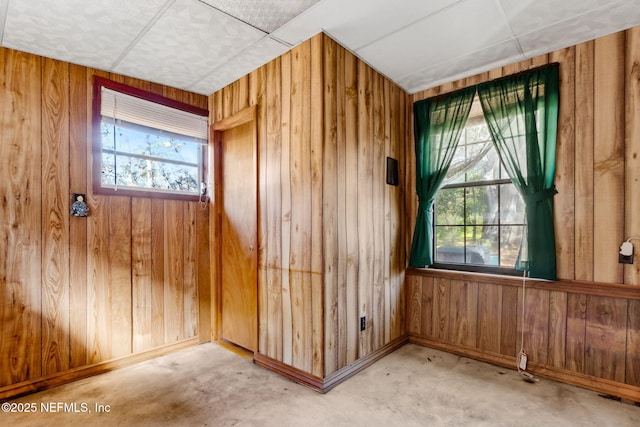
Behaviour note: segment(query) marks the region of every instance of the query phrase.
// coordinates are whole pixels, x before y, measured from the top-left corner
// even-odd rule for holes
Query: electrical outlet
[[[360,319],[360,331],[364,331],[366,328],[366,316],[362,316]]]

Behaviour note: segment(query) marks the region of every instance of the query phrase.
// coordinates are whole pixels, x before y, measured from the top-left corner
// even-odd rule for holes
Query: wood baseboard
[[[0,401],[4,401],[24,395],[52,388],[78,380],[128,366],[180,350],[197,345],[200,339],[196,337],[191,339],[174,344],[157,348],[143,352],[95,364],[83,366],[69,370],[35,379],[1,387],[0,388]]]
[[[281,362],[258,353],[254,354],[254,362],[258,365],[277,373],[295,382],[306,386],[320,393],[326,393],[334,387],[361,371],[383,357],[394,351],[409,342],[409,337],[405,335],[393,341],[381,348],[367,355],[347,366],[335,372],[324,378],[319,377],[285,364]]]
[[[529,362],[527,371],[539,376],[606,394],[635,402],[640,402],[640,387],[570,371],[565,369]],[[507,356],[471,348],[462,347],[451,343],[413,335],[409,335],[409,342],[419,345],[436,349],[516,370],[516,356]]]

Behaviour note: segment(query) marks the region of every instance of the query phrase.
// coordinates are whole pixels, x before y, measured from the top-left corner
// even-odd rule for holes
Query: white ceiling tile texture
[[[0,41],[3,46],[104,70],[111,71],[208,95],[263,65],[295,45],[323,31],[410,93],[496,67],[640,25],[640,0],[143,0],[0,0]]]
[[[105,70],[109,69],[122,53],[161,9],[166,0],[126,1],[102,0],[63,0],[59,1],[15,0],[2,0],[8,3],[7,15],[2,42],[3,46],[23,51]]]
[[[191,0],[177,0],[132,49],[115,69],[116,72],[127,75],[146,75],[147,79],[156,82],[173,82],[178,87],[183,88],[192,85],[213,69],[220,66],[263,37],[264,33],[200,2]]]
[[[430,65],[443,63],[479,50],[487,46],[492,46],[510,39],[512,35],[509,25],[501,11],[493,0],[465,0],[429,16],[361,49],[356,50],[357,54],[370,64],[381,64],[377,68],[392,79],[397,80],[418,70],[427,69]]]

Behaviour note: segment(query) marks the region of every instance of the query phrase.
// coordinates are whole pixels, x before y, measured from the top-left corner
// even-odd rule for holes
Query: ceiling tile
[[[439,64],[432,67],[417,71],[398,80],[398,84],[410,93],[414,93],[441,84],[449,82],[490,70],[497,67],[520,61],[524,59],[517,43],[513,40],[509,40],[502,43],[483,50],[477,51],[466,56],[457,58],[454,60]]]
[[[502,42],[511,38],[512,34],[502,12],[493,0],[465,0],[447,8],[365,47],[355,51],[360,56],[392,79],[398,79],[422,69],[451,60]]]
[[[402,7],[398,7],[398,3],[387,0],[357,0],[346,2],[333,2],[332,7],[339,8],[340,14],[333,13],[322,20],[322,29],[338,41],[349,46],[352,50],[356,50],[440,10],[441,10],[461,0],[434,0],[430,1],[418,0],[406,0],[402,2]]]
[[[187,88],[188,90],[207,95],[212,93],[224,87],[242,77],[249,72],[254,70],[265,64],[289,50],[289,46],[272,39],[269,36],[264,38],[235,57],[227,63],[208,74],[198,82]]]
[[[262,0],[258,1],[254,0],[200,0],[238,19],[268,33],[272,32],[314,4],[319,0]]]
[[[634,2],[617,2],[608,7],[598,9],[574,19],[569,19],[539,31],[527,34],[517,38],[526,56],[531,57],[544,53],[570,46],[640,24],[640,5]]]
[[[615,2],[615,0],[522,0],[515,1],[510,0],[500,0],[504,11],[511,25],[513,31],[516,36],[541,29],[567,19],[610,3]]]
[[[197,82],[208,72],[218,67],[263,37],[264,33],[198,1],[188,0],[177,0],[134,47],[115,69],[119,73],[136,77],[141,76],[148,80],[160,83],[166,83],[181,88],[188,87]]]
[[[74,63],[108,70],[126,48],[133,42],[140,32],[162,8],[167,0],[150,0],[143,2],[136,2],[128,0],[61,0],[53,2],[38,0],[9,1],[3,41],[3,46]]]

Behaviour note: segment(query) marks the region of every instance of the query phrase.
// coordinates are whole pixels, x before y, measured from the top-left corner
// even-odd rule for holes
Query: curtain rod
[[[471,87],[476,87],[483,84],[499,81],[504,79],[508,79],[520,76],[525,74],[542,70],[548,68],[555,67],[559,67],[560,63],[558,62],[554,62],[538,66],[531,65],[528,69],[504,76],[499,77],[479,83],[461,88],[456,89],[452,91],[419,100],[414,102],[414,104],[421,102],[428,101],[439,101],[447,98],[457,93],[468,89]]]

